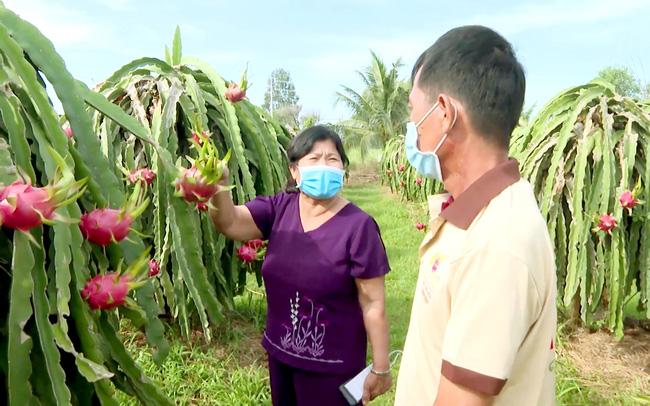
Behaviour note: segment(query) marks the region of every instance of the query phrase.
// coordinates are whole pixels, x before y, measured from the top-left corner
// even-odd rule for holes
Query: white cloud
[[[76,10],[55,5],[50,2],[43,0],[5,0],[4,3],[6,7],[13,11],[21,17],[34,25],[58,47],[92,42],[102,38],[102,27],[93,19]]]
[[[132,0],[99,0],[99,2],[108,8],[115,11],[121,11],[128,10],[132,8],[133,4]]]
[[[474,23],[488,26],[497,30],[504,35],[510,35],[533,29],[546,28],[561,25],[566,26],[582,23],[593,23],[623,17],[644,8],[648,9],[650,3],[646,0],[618,0],[614,3],[610,0],[603,0],[561,1],[557,0],[552,2],[528,4],[514,8],[510,11],[487,14],[478,14],[462,20],[462,24]]]

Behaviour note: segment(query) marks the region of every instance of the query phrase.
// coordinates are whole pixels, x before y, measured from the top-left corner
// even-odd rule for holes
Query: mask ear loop
[[[452,123],[449,128],[444,134],[444,135],[433,151],[434,155],[438,150],[447,138],[448,137],[448,133],[453,127],[454,126],[457,119],[457,108],[454,103],[450,103],[454,108],[454,117]]]
[[[419,127],[428,116],[438,107],[439,103],[440,102],[436,102],[425,114],[415,125],[416,129],[419,128]]]

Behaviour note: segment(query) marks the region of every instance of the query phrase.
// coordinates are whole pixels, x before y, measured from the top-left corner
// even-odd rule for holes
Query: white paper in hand
[[[339,388],[350,405],[357,405],[361,401],[363,394],[363,389],[366,378],[369,374],[373,365],[369,365],[363,370],[358,374]]]

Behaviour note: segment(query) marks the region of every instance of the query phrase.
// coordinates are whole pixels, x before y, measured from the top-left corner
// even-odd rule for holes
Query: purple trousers
[[[280,362],[269,355],[269,368],[271,392],[273,406],[350,406],[339,390],[339,386],[352,378],[356,374],[332,374],[312,372],[296,368]]]

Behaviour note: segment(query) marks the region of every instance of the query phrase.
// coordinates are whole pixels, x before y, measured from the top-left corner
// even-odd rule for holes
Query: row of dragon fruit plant
[[[519,160],[522,174],[533,186],[555,246],[558,272],[559,308],[567,317],[575,318],[591,328],[606,328],[618,338],[623,338],[624,322],[631,314],[637,318],[650,319],[650,200],[650,101],[619,96],[611,84],[600,81],[590,83],[563,91],[547,103],[529,123],[522,122],[514,131],[509,154]],[[420,177],[408,163],[404,154],[403,137],[396,137],[388,142],[383,152],[380,169],[382,181],[405,200],[423,202],[429,195],[443,191],[442,183]],[[427,221],[423,219],[414,226],[425,231]]]
[[[199,325],[210,339],[210,327],[222,320],[252,267],[241,262],[258,260],[264,247],[257,242],[238,246],[213,232],[206,209],[211,196],[228,188],[216,186],[226,166],[236,202],[279,191],[285,180],[287,132],[259,108],[245,100],[246,82],[227,84],[211,67],[199,60],[182,56],[178,30],[166,59],[143,58],[126,65],[92,91],[72,77],[50,41],[34,27],[0,4],[0,200],[0,402],[13,405],[40,404],[116,404],[115,389],[126,392],[148,405],[174,404],[143,372],[123,346],[118,330],[119,320],[124,317],[143,330],[159,364],[169,352],[162,318],[179,322],[184,335]],[[47,95],[43,78],[47,78],[63,107],[64,117],[57,116]]]

